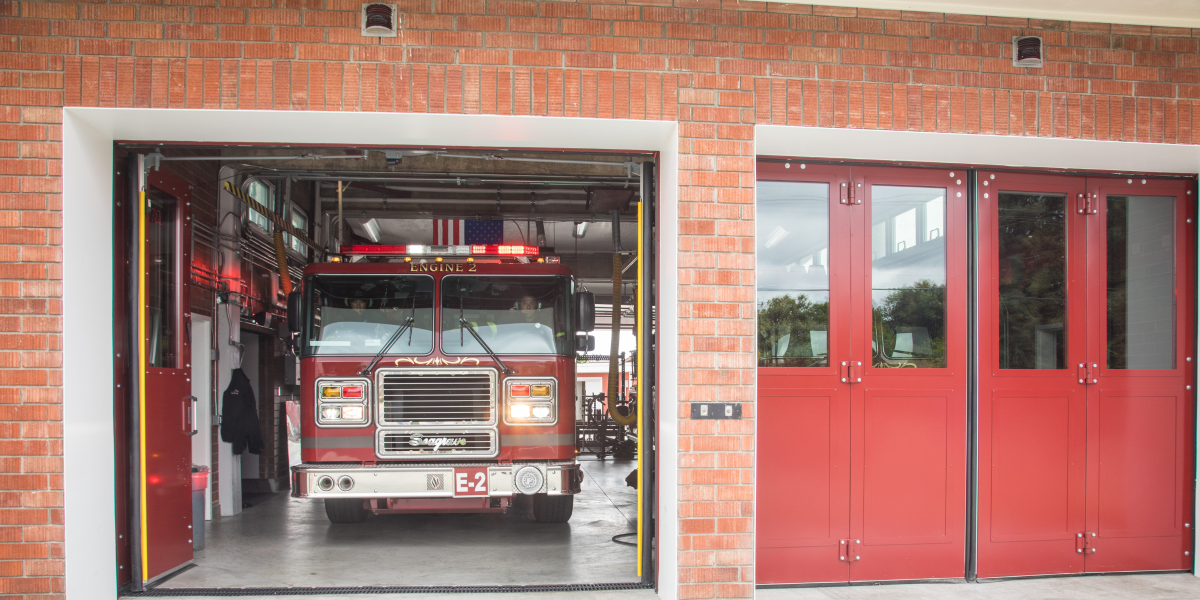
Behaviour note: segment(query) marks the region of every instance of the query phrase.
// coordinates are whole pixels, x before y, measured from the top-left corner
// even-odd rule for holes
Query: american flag
[[[469,244],[492,245],[498,245],[503,243],[503,221],[447,219],[433,220],[433,228],[432,245],[465,245]]]

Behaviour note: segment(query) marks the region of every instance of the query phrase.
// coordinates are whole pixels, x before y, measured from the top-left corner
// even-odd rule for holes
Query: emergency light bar
[[[418,256],[538,256],[539,248],[535,246],[511,245],[411,245],[348,245],[342,248],[341,253],[349,255],[395,255]]]

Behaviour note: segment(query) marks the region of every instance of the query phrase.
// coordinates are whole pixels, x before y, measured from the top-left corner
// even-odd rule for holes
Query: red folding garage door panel
[[[851,580],[864,581],[963,577],[965,565],[966,436],[967,192],[966,172],[945,169],[854,168],[851,182],[857,192],[852,212],[852,290],[855,363],[862,361],[861,378],[852,379],[851,536],[861,549],[851,567]]]
[[[1190,549],[1189,522],[1190,505],[1185,506],[1185,489],[1190,478],[1185,470],[1191,448],[1187,445],[1185,397],[1166,389],[1144,389],[1137,393],[1100,391],[1089,415],[1090,437],[1096,440],[1093,451],[1098,455],[1089,491],[1087,535],[1091,537],[1086,567],[1090,572],[1187,569],[1192,564],[1184,552]]]
[[[1192,207],[1183,181],[986,173],[980,177],[980,416],[978,573],[982,577],[1061,573],[1184,569],[1190,567],[1191,524],[1193,317]]]
[[[849,391],[845,389],[760,389],[758,399],[759,430],[756,516],[761,525],[756,536],[758,579],[760,583],[831,582],[846,581],[849,575],[848,563],[837,555],[840,543],[849,536]]]
[[[855,542],[855,560],[851,566],[851,580],[867,581],[963,577],[965,555],[963,540],[965,517],[965,404],[954,390],[929,390],[911,391],[863,387],[853,403],[854,441],[851,535]]]
[[[1195,216],[1187,182],[1133,178],[1089,178],[1089,329],[1096,333],[1089,340],[1092,375],[1088,385],[1088,470],[1087,535],[1091,538],[1086,567],[1088,572],[1187,569],[1193,563],[1190,556],[1192,515],[1192,411],[1194,358],[1192,226],[1187,222]]]
[[[1004,567],[1004,574],[1081,573],[1085,565],[1079,538],[1084,529],[1086,395],[1082,389],[995,391],[980,399],[980,422],[988,425],[987,435],[980,431],[979,464],[989,466],[980,473],[978,492],[979,512],[979,576],[995,576],[998,564]]]
[[[1087,297],[1085,260],[1086,184],[1084,178],[980,171],[978,185],[979,359],[977,569],[979,577],[992,577],[1083,572],[1082,543],[1086,486],[1086,345]]]
[[[844,168],[786,163],[759,163],[757,198],[757,291],[759,337],[756,538],[756,580],[763,583],[844,582],[849,579],[849,566],[841,549],[849,535],[850,391],[841,363],[851,360],[850,324],[849,206],[840,201],[848,192],[848,171]]]
[[[190,229],[190,188],[184,180],[164,170],[151,170],[147,176],[145,228],[145,358],[143,432],[144,489],[143,524],[145,567],[141,576],[148,582],[192,561],[191,466],[191,435],[196,434],[190,381],[189,300],[191,234]]]
[[[757,254],[759,326],[759,398],[757,580],[764,583],[798,583],[962,577],[964,572],[966,433],[966,206],[964,173],[937,169],[862,169],[797,163],[759,163]]]

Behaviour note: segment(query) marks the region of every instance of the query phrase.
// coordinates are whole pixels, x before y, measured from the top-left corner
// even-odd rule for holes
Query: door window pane
[[[945,189],[872,185],[871,198],[872,228],[872,291],[873,367],[937,368],[946,366],[945,298],[946,286],[946,268],[944,234]]]
[[[823,367],[829,365],[828,347],[829,329],[829,185],[822,183],[775,182],[757,182],[756,249],[758,320],[758,350],[760,367]]]
[[[1064,195],[1000,192],[998,196],[999,369],[1061,369],[1066,367],[1066,199]]]
[[[1107,364],[1109,369],[1171,369],[1175,367],[1175,197],[1109,196],[1107,202]]]
[[[146,238],[145,246],[146,260],[146,348],[147,364],[152,367],[177,368],[176,347],[177,343],[176,302],[176,225],[176,200],[151,188],[147,191]]]

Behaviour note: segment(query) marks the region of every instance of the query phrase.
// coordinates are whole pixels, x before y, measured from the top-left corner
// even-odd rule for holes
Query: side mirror
[[[577,293],[576,299],[577,331],[584,331],[586,332],[595,330],[596,320],[595,297],[592,292],[582,291]]]
[[[298,333],[301,329],[301,309],[300,311],[301,300],[299,291],[292,291],[287,298],[287,318],[289,330],[293,333]]]
[[[576,352],[590,352],[595,350],[595,336],[592,335],[576,334]]]

